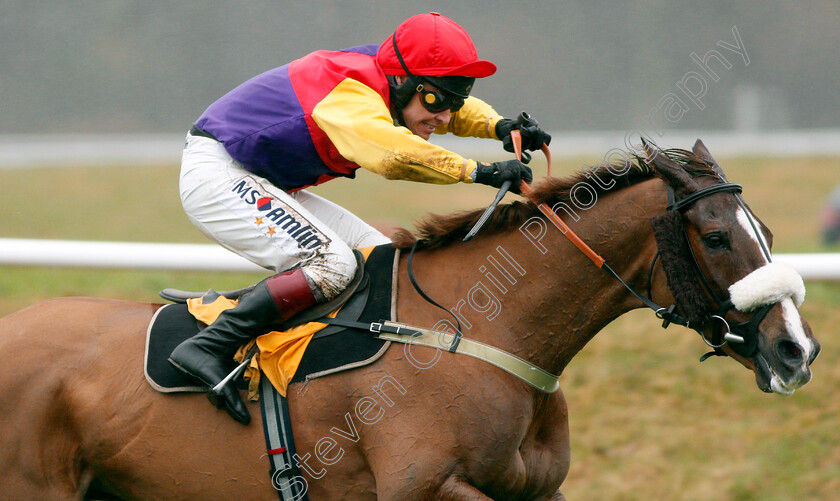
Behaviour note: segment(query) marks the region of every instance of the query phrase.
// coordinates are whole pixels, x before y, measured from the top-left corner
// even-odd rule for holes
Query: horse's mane
[[[532,185],[534,201],[553,207],[559,203],[572,204],[572,187],[582,182],[588,185],[597,197],[626,188],[657,176],[656,170],[638,155],[630,154],[625,163],[600,164],[564,178],[552,177],[545,178]],[[418,222],[415,234],[404,228],[397,229],[391,238],[397,248],[410,248],[416,240],[421,239],[419,247],[427,249],[443,247],[462,240],[483,214],[484,209],[462,211],[446,215],[430,214]],[[531,202],[514,201],[506,204],[500,204],[482,227],[480,234],[498,233],[520,225],[538,213],[537,207]],[[679,164],[692,176],[717,176],[711,165],[691,151],[676,149],[667,149],[659,152]],[[577,203],[588,203],[580,195],[587,190],[579,190]],[[594,181],[593,176],[597,176],[598,182]]]

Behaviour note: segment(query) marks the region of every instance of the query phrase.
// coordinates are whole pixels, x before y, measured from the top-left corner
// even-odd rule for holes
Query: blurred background
[[[690,109],[670,128],[760,130],[840,127],[840,66],[836,52],[840,44],[840,5],[834,0],[791,2],[776,0],[725,1],[649,0],[626,2],[465,1],[459,2],[391,0],[387,2],[350,2],[341,0],[208,2],[199,0],[35,2],[4,0],[0,3],[0,59],[4,66],[0,83],[3,100],[0,133],[155,133],[184,131],[208,104],[247,78],[316,50],[382,42],[402,20],[414,14],[435,10],[456,20],[472,35],[481,57],[496,62],[499,73],[477,85],[475,93],[494,103],[503,114],[512,115],[523,109],[533,110],[547,127],[556,130],[636,130],[666,92],[678,95]],[[675,85],[690,70],[701,74],[709,85],[700,105],[686,98]],[[727,60],[708,60],[720,80],[716,82],[691,59],[714,49]],[[720,44],[741,48],[749,60]],[[736,26],[741,45],[731,30]]]
[[[840,65],[840,5],[834,0],[783,1],[765,0],[692,2],[688,0],[615,2],[472,1],[456,2],[356,2],[315,0],[306,2],[260,1],[205,2],[194,0],[146,2],[126,1],[36,2],[1,0],[0,9],[0,89],[0,166],[42,165],[53,161],[86,163],[177,162],[181,136],[210,103],[246,79],[315,50],[382,42],[402,20],[416,13],[436,10],[456,20],[472,35],[481,56],[498,64],[498,74],[479,82],[474,93],[493,104],[506,117],[526,109],[555,134],[555,155],[596,155],[627,144],[626,136],[643,134],[666,146],[681,146],[701,135],[713,152],[720,154],[837,154],[840,150]],[[825,196],[823,206],[810,223],[818,225],[827,245],[838,241],[832,236],[840,230],[840,203]],[[483,156],[489,148],[442,138],[437,141],[475,159]]]
[[[840,4],[836,0],[588,1],[410,1],[362,2],[311,0],[305,2],[180,0],[43,2],[0,0],[0,238],[209,243],[183,216],[177,191],[179,160],[185,132],[209,104],[246,79],[313,51],[382,42],[407,16],[436,10],[467,28],[481,57],[497,63],[498,74],[477,83],[475,93],[509,118],[527,110],[551,133],[556,175],[566,175],[600,161],[613,148],[627,148],[627,136],[647,135],[662,146],[688,148],[700,136],[733,180],[744,185],[744,198],[775,234],[775,253],[840,252]],[[804,311],[824,349],[814,368],[814,381],[788,399],[759,393],[750,373],[729,360],[696,361],[707,349],[697,338],[673,327],[663,332],[655,318],[638,311],[618,319],[580,353],[561,380],[570,406],[573,466],[563,490],[569,499],[833,499],[840,490],[840,413],[837,326],[840,322],[840,284],[810,280]],[[162,287],[231,289],[257,282],[264,274],[15,266],[0,266],[0,316],[53,296],[86,295],[153,301]],[[426,213],[480,208],[492,201],[494,190],[473,186],[436,186],[389,182],[361,170],[357,180],[335,180],[315,190],[382,228],[411,225]],[[496,141],[432,139],[472,158],[491,160],[507,156]],[[546,165],[535,155],[535,171],[542,174]]]

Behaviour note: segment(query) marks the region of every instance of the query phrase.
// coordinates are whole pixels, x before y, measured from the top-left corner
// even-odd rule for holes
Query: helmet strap
[[[396,41],[396,30],[392,36],[392,42],[395,53],[402,67],[405,72],[407,77],[411,77],[414,76],[409,70],[398,48]]]
[[[417,91],[417,87],[421,84],[422,80],[419,76],[412,74],[408,68],[400,52],[396,42],[396,30],[392,36],[392,42],[395,53],[402,67],[406,74],[406,80],[400,85],[397,81],[396,76],[390,75],[387,76],[391,93],[392,102],[394,103],[398,123],[404,127],[405,123],[402,111]]]

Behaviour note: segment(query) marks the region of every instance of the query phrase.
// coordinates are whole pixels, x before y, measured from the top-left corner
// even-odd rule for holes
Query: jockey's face
[[[416,92],[409,102],[402,110],[403,119],[407,128],[416,135],[428,140],[436,128],[449,123],[451,116],[451,110],[449,109],[434,113],[427,110],[420,101],[420,94]],[[427,83],[423,83],[428,90],[440,90]],[[399,81],[405,77],[397,77]]]

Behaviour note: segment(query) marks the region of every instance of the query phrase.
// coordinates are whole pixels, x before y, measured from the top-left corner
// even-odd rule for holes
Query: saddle
[[[160,295],[175,303],[162,306],[155,314],[147,331],[145,362],[144,367],[146,378],[152,387],[161,392],[205,392],[207,387],[196,385],[195,381],[171,366],[167,359],[172,350],[182,341],[194,335],[205,326],[190,313],[187,300],[201,297],[205,304],[221,298],[235,299],[251,289],[247,288],[234,291],[198,293],[166,289]],[[335,318],[353,322],[375,322],[392,319],[394,266],[397,260],[397,250],[391,245],[374,247],[365,261],[358,252],[359,268],[350,286],[333,301],[316,306],[279,325],[270,328],[274,335],[281,336],[290,329],[322,318],[337,310]],[[292,378],[288,383],[292,384],[367,365],[382,357],[391,341],[379,339],[369,332],[337,325],[328,325],[314,333]],[[236,368],[236,363],[232,358],[229,362],[231,372]],[[236,383],[242,388],[246,388],[246,382],[240,379]],[[264,359],[260,363],[271,362]]]

